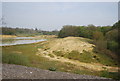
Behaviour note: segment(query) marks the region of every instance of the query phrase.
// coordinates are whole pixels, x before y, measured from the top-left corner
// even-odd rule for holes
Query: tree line
[[[107,55],[112,55],[117,54],[118,56],[119,50],[119,43],[120,39],[119,41],[120,36],[118,35],[118,31],[120,31],[120,21],[119,21],[112,26],[96,26],[92,25],[84,26],[77,26],[67,25],[63,26],[63,27],[60,31],[58,35],[58,37],[62,38],[70,36],[78,37],[82,37],[86,38],[93,39],[93,43],[96,45],[95,50],[95,52],[104,53],[109,54]]]
[[[51,31],[44,31],[36,28],[34,29],[22,28],[18,28],[4,27],[0,27],[0,29],[2,32],[0,34],[5,35],[11,35],[22,36],[20,35],[25,36],[29,36],[42,35],[57,35],[58,33],[58,31],[57,30]]]

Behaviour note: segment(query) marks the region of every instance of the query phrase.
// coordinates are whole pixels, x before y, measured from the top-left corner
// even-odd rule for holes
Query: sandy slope
[[[94,45],[87,42],[81,41],[79,40],[85,40],[83,38],[77,37],[67,37],[63,39],[59,39],[51,41],[48,45],[48,48],[51,48],[48,50],[55,51],[57,50],[58,52],[58,50],[66,52],[69,52],[75,50],[79,51],[81,54],[83,50],[84,50],[88,51],[93,49],[92,45],[93,47]]]
[[[57,51],[70,52],[74,50],[76,50],[81,53],[84,51],[82,50],[88,51],[92,51],[94,45],[89,43],[85,41],[87,39],[80,37],[65,37],[67,38],[60,39],[56,39],[51,41],[47,41],[47,44],[45,41],[46,45],[45,43],[44,48],[45,48],[47,49],[39,48],[37,54],[35,55],[40,55],[47,58],[51,60],[55,60],[63,62],[68,62],[75,65],[76,66],[80,68],[84,68],[83,67],[91,70],[98,71],[104,70],[103,66],[104,67],[105,67],[109,70],[107,71],[116,72],[118,71],[118,67],[113,67],[107,66],[97,63],[85,63],[75,60],[68,59],[63,57],[61,57],[54,55],[54,53],[52,52]],[[49,54],[51,54],[55,57],[50,57]]]

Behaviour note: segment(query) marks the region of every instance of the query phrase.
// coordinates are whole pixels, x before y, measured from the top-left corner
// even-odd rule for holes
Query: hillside
[[[76,66],[81,67],[79,68],[84,68],[82,67],[92,70],[99,71],[104,70],[103,66],[104,67],[110,71],[114,71],[113,72],[118,70],[118,68],[116,67],[106,66],[104,62],[106,61],[106,63],[113,64],[115,63],[110,62],[112,63],[108,62],[111,61],[111,58],[107,57],[107,55],[97,54],[96,55],[93,51],[94,47],[94,45],[87,42],[87,41],[91,41],[90,40],[80,37],[65,37],[67,38],[60,39],[56,39],[51,41],[51,40],[49,41],[44,43],[43,47],[38,49],[38,53],[36,55],[45,57],[51,60],[56,60],[62,62],[68,62],[75,65]]]

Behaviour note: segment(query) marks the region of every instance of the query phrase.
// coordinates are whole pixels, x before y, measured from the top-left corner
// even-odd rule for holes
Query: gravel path
[[[64,72],[60,72],[54,71],[55,72],[52,71],[39,69],[37,68],[28,67],[19,65],[7,64],[3,64],[3,69],[2,67],[3,71],[2,69],[2,75],[3,79],[106,79],[102,77],[101,77],[86,75],[81,75],[69,73]]]

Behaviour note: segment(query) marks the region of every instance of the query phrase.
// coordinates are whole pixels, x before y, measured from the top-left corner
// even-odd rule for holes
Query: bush
[[[108,41],[113,41],[111,40],[115,41],[118,41],[118,35],[119,37],[118,32],[118,30],[117,29],[113,29],[115,30],[108,31],[105,36]]]
[[[103,33],[99,31],[95,31],[93,34],[93,38],[95,41],[99,40],[103,40],[104,38],[104,37]]]
[[[120,73],[116,72],[109,72],[105,70],[106,71],[101,71],[100,75],[101,77],[105,77],[115,79],[119,79],[120,81]]]
[[[53,58],[55,57],[51,54],[47,54],[52,58]]]
[[[56,68],[52,67],[50,67],[49,70],[52,71],[56,71]]]
[[[118,49],[118,43],[114,41],[109,41],[107,45],[107,48],[111,50],[112,51],[116,52]]]
[[[79,60],[80,58],[80,53],[77,51],[70,51],[72,52],[68,53],[67,58],[75,60]]]
[[[29,59],[27,57],[20,54],[3,54],[2,57],[2,62],[5,63],[12,64],[25,65],[29,65]]]
[[[53,51],[54,54],[58,56],[64,57],[64,55],[65,55],[63,51]]]
[[[106,50],[107,48],[107,41],[105,40],[99,40],[95,42],[96,47],[94,48],[100,51]]]

